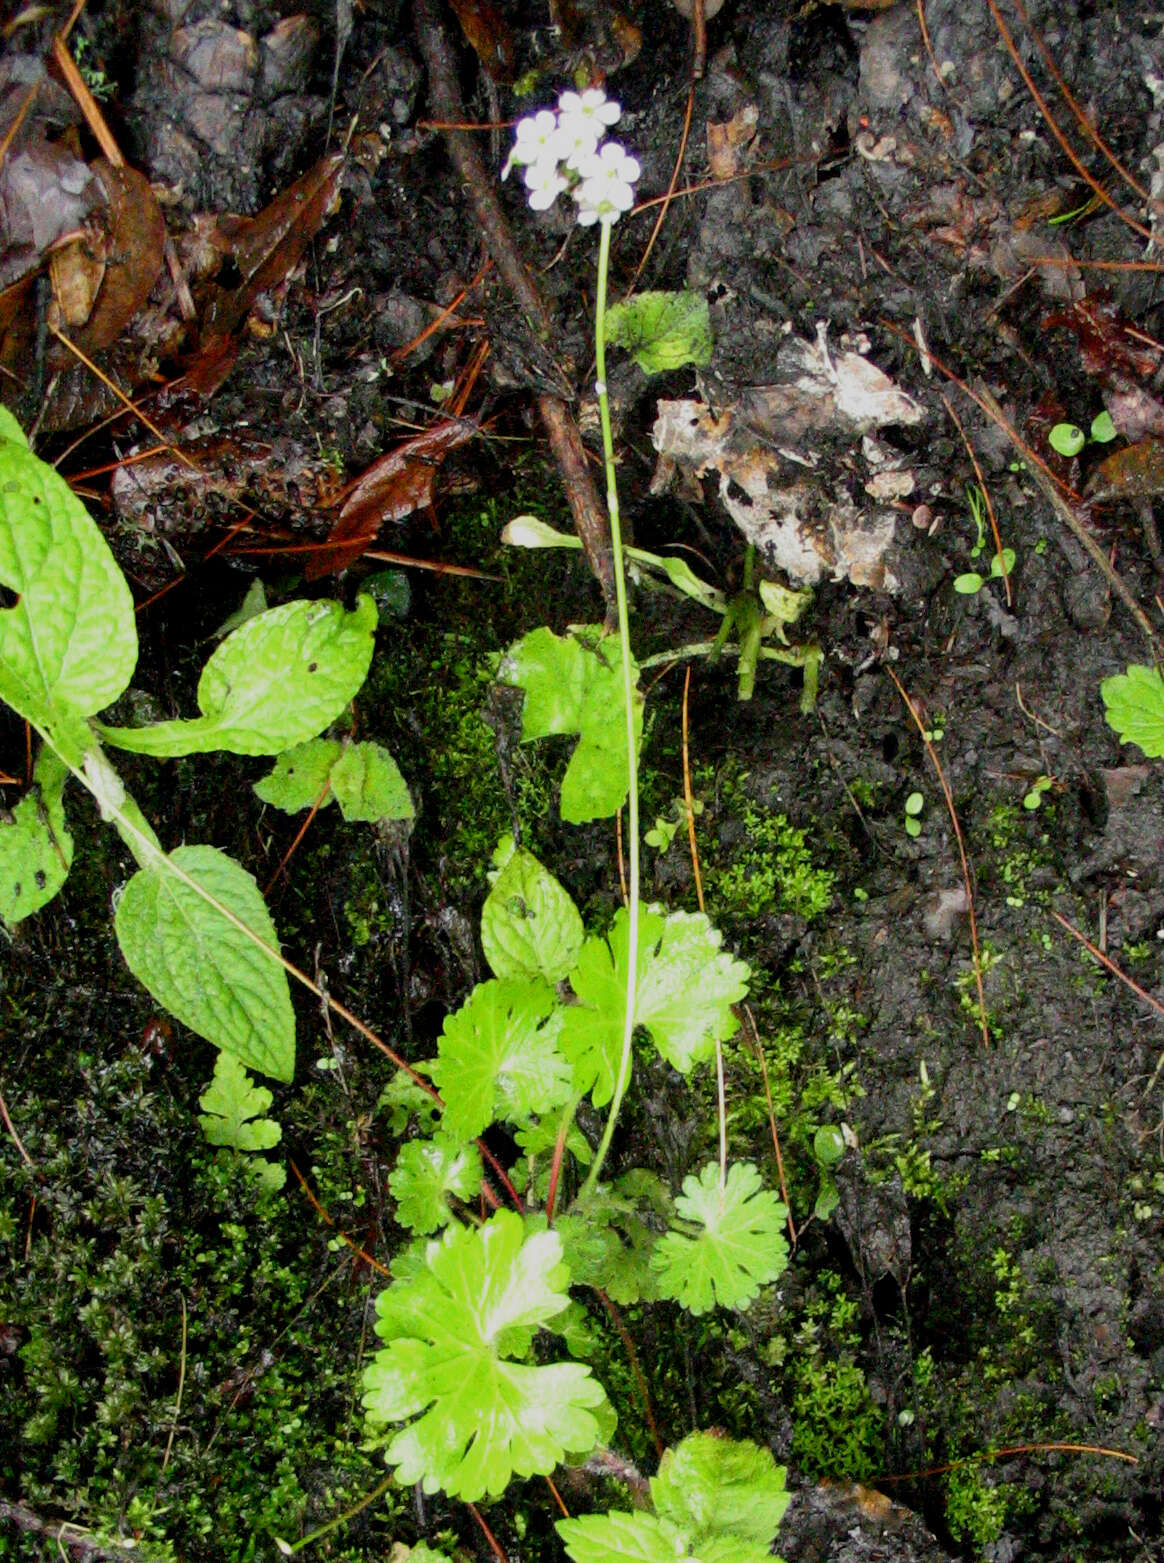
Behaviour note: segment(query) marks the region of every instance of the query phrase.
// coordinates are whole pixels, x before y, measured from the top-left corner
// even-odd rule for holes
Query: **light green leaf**
[[[279,755],[271,772],[252,787],[261,801],[289,813],[295,813],[318,803],[323,808],[334,799],[330,788],[325,792],[333,767],[343,753],[343,744],[338,740],[319,737],[293,747]]]
[[[0,438],[11,441],[24,449],[28,449],[27,437],[16,418],[8,408],[0,404]]]
[[[606,312],[607,341],[628,349],[645,373],[654,374],[675,369],[689,363],[701,366],[711,361],[713,345],[708,304],[704,294],[687,290],[674,292],[646,292],[637,294],[628,302],[614,305]]]
[[[650,1268],[650,1258],[658,1238],[633,1198],[614,1189],[601,1188],[584,1199],[575,1200],[567,1215],[560,1217],[555,1228],[561,1235],[565,1256],[575,1283],[602,1289],[616,1304],[625,1305],[654,1300],[659,1294],[655,1277]]]
[[[12,926],[41,908],[56,896],[68,875],[74,844],[66,824],[63,806],[63,787],[69,771],[51,749],[45,746],[38,757],[31,790],[15,804],[11,820],[0,824],[0,919]]]
[[[493,857],[492,889],[482,908],[481,937],[486,959],[497,977],[540,977],[552,984],[564,979],[577,959],[584,939],[583,921],[574,903],[555,877],[526,849],[516,847],[512,835],[503,837]]]
[[[1086,437],[1081,429],[1069,423],[1056,423],[1049,431],[1048,441],[1053,450],[1067,458],[1074,457],[1082,450],[1086,442]]]
[[[462,1008],[445,1020],[432,1076],[446,1103],[442,1129],[452,1140],[471,1141],[498,1118],[519,1123],[531,1114],[547,1112],[564,1102],[570,1094],[571,1071],[558,1046],[562,1018],[552,990],[543,980],[490,980],[477,985]]]
[[[1100,687],[1108,722],[1118,735],[1122,743],[1135,743],[1148,758],[1164,755],[1164,681],[1154,667],[1143,665],[1130,665],[1125,674],[1115,675],[1103,680]]]
[[[561,816],[572,824],[613,815],[626,801],[629,783],[621,653],[617,637],[604,637],[595,626],[582,637],[556,635],[546,627],[533,631],[509,649],[498,671],[498,681],[523,689],[522,741],[558,734],[579,734],[579,740],[562,781]],[[637,691],[638,669],[632,669],[636,691],[634,716],[636,749],[642,740],[642,697]]]
[[[256,1086],[240,1061],[232,1053],[220,1052],[217,1057],[213,1080],[198,1101],[204,1112],[199,1115],[199,1123],[209,1144],[247,1152],[269,1149],[278,1143],[283,1133],[277,1122],[265,1116],[273,1101],[272,1093],[265,1087]]]
[[[256,577],[252,581],[239,608],[229,615],[214,633],[214,638],[220,640],[253,618],[266,611],[268,606],[265,589],[262,580]]]
[[[711,1432],[694,1432],[664,1454],[657,1474],[649,1483],[656,1512],[691,1534],[701,1557],[708,1556],[701,1544],[712,1536],[731,1536],[760,1544],[765,1554],[776,1535],[790,1500],[785,1488],[785,1469],[777,1465],[770,1451],[746,1440],[735,1441]]]
[[[686,1539],[676,1527],[667,1521],[645,1512],[610,1511],[604,1514],[557,1521],[556,1528],[573,1563],[646,1563],[692,1563]]]
[[[115,909],[115,930],[124,957],[133,974],[166,1009],[199,1035],[241,1060],[247,1067],[286,1082],[294,1071],[295,1027],[285,974],[278,961],[278,937],[254,878],[237,863],[211,846],[179,847],[156,867],[138,871],[125,887]],[[262,951],[218,907],[224,908],[254,932],[268,949]],[[212,905],[190,885],[166,868],[171,864],[220,904]]]
[[[761,1286],[775,1279],[786,1267],[788,1252],[783,1230],[788,1213],[775,1194],[762,1190],[760,1175],[751,1164],[735,1163],[728,1170],[725,1188],[720,1188],[718,1164],[707,1165],[699,1176],[688,1175],[675,1205],[678,1219],[692,1226],[691,1234],[676,1224],[658,1243],[652,1261],[662,1295],[674,1299],[694,1314],[706,1313],[714,1306],[747,1308]]]
[[[277,754],[317,735],[340,715],[365,681],[372,654],[377,617],[374,601],[365,594],[351,613],[335,602],[302,600],[284,604],[250,619],[221,643],[202,670],[197,696],[201,717],[132,729],[100,727],[104,739],[126,750],[167,757],[218,750],[250,755]]]
[[[471,1200],[480,1190],[482,1174],[481,1158],[476,1146],[449,1144],[441,1140],[421,1140],[407,1143],[400,1149],[395,1166],[387,1181],[397,1204],[397,1220],[417,1234],[427,1235],[448,1224],[452,1218],[447,1199],[450,1194],[462,1200]]]
[[[385,748],[372,742],[349,744],[331,771],[331,784],[345,820],[373,822],[414,819],[415,811],[407,786],[395,761]]]
[[[731,1006],[746,997],[749,968],[721,950],[721,936],[703,914],[673,913],[667,916],[657,907],[643,907],[640,914],[635,1024],[645,1026],[662,1056],[684,1075],[714,1052],[715,1041],[728,1039],[738,1027]],[[591,1091],[595,1106],[603,1107],[612,1097],[621,1055],[624,1027],[629,928],[626,910],[617,911],[608,940],[596,936],[588,938],[569,980],[581,1003],[565,1009],[562,1048],[574,1067],[576,1090]]]
[[[414,1117],[422,1133],[429,1133],[433,1128],[439,1109],[432,1096],[401,1068],[382,1089],[376,1107],[386,1109],[390,1130],[399,1138]],[[426,1073],[424,1065],[417,1065],[418,1072]]]
[[[100,531],[65,482],[18,439],[9,418],[0,441],[0,584],[19,595],[16,604],[0,611],[0,698],[40,730],[54,732],[59,713],[75,718],[88,716],[113,702],[127,687],[138,655],[131,592]],[[82,754],[69,756],[79,765]]]
[[[1090,427],[1090,436],[1093,441],[1103,444],[1113,441],[1117,436],[1117,431],[1110,413],[1104,410],[1094,418]]]
[[[428,1493],[441,1489],[468,1502],[502,1493],[513,1477],[549,1473],[569,1451],[592,1450],[600,1431],[595,1411],[606,1404],[603,1390],[583,1364],[564,1363],[536,1366],[510,1360],[528,1351],[534,1331],[567,1308],[570,1279],[555,1232],[526,1235],[520,1216],[503,1210],[478,1229],[454,1227],[428,1246],[422,1267],[379,1294],[376,1329],[385,1346],[363,1372],[363,1399],[371,1432],[385,1437],[387,1459],[402,1486],[421,1482]],[[401,1421],[409,1424],[393,1434],[389,1426]]]

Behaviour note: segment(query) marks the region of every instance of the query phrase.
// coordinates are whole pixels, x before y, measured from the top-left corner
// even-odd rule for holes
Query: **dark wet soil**
[[[749,541],[765,574],[791,563],[817,594],[793,635],[825,653],[817,708],[800,715],[798,672],[763,664],[751,703],[737,703],[732,669],[693,665],[690,752],[716,920],[757,972],[757,1021],[773,1060],[801,1242],[787,1281],[759,1312],[707,1332],[641,1311],[633,1317],[668,1439],[713,1424],[772,1445],[799,1491],[778,1546],[789,1563],[882,1558],[1141,1560],[1164,1558],[1164,1101],[1161,1016],[1088,955],[1065,920],[1153,995],[1162,990],[1164,804],[1159,763],[1121,746],[1104,719],[1100,680],[1157,653],[1033,477],[1044,461],[1156,630],[1152,471],[1086,509],[1079,498],[1109,447],[1056,457],[1046,430],[1110,410],[1126,446],[1164,435],[1155,208],[1115,167],[1157,195],[1164,155],[1164,31],[1155,7],[936,0],[871,8],[730,1],[712,21],[676,191],[638,285],[705,292],[716,342],[711,364],[650,380],[625,359],[613,371],[624,505],[640,546],[683,550],[711,580],[736,589]],[[429,507],[383,530],[380,548],[479,567],[500,581],[410,575],[411,603],[387,623],[361,723],[392,748],[422,804],[412,844],[368,849],[322,821],[272,900],[289,951],[417,1058],[481,971],[473,934],[491,840],[515,823],[591,914],[613,906],[619,881],[610,833],[557,822],[541,764],[509,744],[482,659],[528,628],[602,618],[602,597],[579,559],[508,557],[495,538],[516,508],[570,525],[533,401],[548,388],[566,398],[591,442],[592,237],[503,193],[514,238],[554,313],[556,339],[539,345],[494,269],[430,113],[408,7],[323,7],[296,21],[285,6],[95,6],[81,21],[126,156],[162,189],[171,230],[189,232],[197,213],[252,215],[355,130],[331,211],[291,272],[258,299],[233,372],[200,407],[190,435],[228,445],[219,492],[155,491],[143,516],[95,492],[139,600],[184,571],[182,583],[142,614],[142,686],[166,710],[187,710],[205,642],[258,571],[275,591],[295,583],[295,554],[204,556],[249,502],[262,547],[324,536],[318,497],[334,467],[351,476],[433,419],[433,390],[454,381],[478,341],[491,345],[473,409],[485,432],[448,456]],[[151,1010],[105,945],[108,901],[126,866],[93,829],[64,896],[6,947],[2,1090],[38,1174],[36,1215],[11,1135],[0,1144],[13,1275],[58,1245],[49,1328],[18,1283],[0,1306],[1,1557],[53,1556],[43,1520],[142,1528],[134,1440],[164,1444],[174,1389],[166,1358],[141,1351],[139,1400],[62,1399],[45,1423],[45,1363],[21,1360],[30,1339],[66,1354],[68,1307],[90,1297],[68,1244],[111,1258],[146,1217],[97,1194],[115,1177],[135,1179],[218,1244],[225,1219],[252,1233],[216,1343],[190,1389],[170,1493],[147,1543],[193,1559],[271,1555],[215,1536],[183,1496],[231,1438],[254,1437],[261,1471],[281,1433],[222,1391],[235,1362],[260,1406],[272,1373],[310,1379],[309,1296],[335,1282],[331,1234],[308,1205],[243,1217],[232,1195],[182,1192],[208,1050],[179,1035],[161,1058],[140,1051]],[[513,68],[482,50],[497,77],[542,73],[520,103],[443,16],[470,117],[507,120],[583,73],[618,96],[646,202],[670,185],[689,107],[690,27],[664,0],[630,10],[503,7]],[[373,1246],[388,1216],[375,1099],[388,1072],[341,1040],[329,1075],[306,1062],[334,1056],[317,1012],[300,1009],[301,1082],[281,1103],[291,1145],[345,1227]],[[370,1278],[345,1271],[327,1305],[335,1377],[293,1407],[340,1430],[264,1481],[308,1531],[374,1485],[343,1396],[358,1372]],[[134,769],[132,783],[166,841],[213,838],[267,880],[287,845],[250,796],[251,764]],[[773,815],[797,826],[833,886],[823,915],[741,888],[770,868]],[[336,1556],[364,1557],[447,1527],[477,1556],[486,1548],[463,1515],[399,1504],[338,1533]],[[682,793],[678,672],[655,687],[643,782],[656,814]],[[625,1152],[648,1148],[677,1183],[706,1148],[661,1081]],[[646,655],[715,633],[695,607],[640,593],[634,636]],[[1015,568],[967,596],[952,583],[984,560],[966,489],[984,485]],[[815,1221],[812,1134],[822,1122],[844,1127],[835,1211]],[[735,1062],[740,1146],[772,1160],[745,1050]],[[683,832],[648,864],[661,899],[694,904]],[[630,284],[659,211],[652,205],[616,228],[614,287]],[[863,364],[880,370],[882,401],[845,412],[839,385]],[[717,445],[670,441],[661,402],[717,426]],[[512,1558],[541,1493],[490,1515]],[[948,789],[969,866],[983,1003],[979,1008],[968,905]],[[450,321],[407,355],[394,356],[465,289]],[[64,1371],[101,1383],[93,1342]],[[139,1114],[148,1155],[136,1157],[119,1114]],[[491,171],[504,159],[505,135],[476,137]],[[8,45],[32,53],[45,41],[30,23]],[[20,769],[20,734],[6,730],[5,770]],[[989,394],[1027,450],[987,415]]]

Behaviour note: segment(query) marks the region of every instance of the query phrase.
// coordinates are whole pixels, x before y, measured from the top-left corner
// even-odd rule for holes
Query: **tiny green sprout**
[[[1015,551],[1008,547],[992,557],[989,577],[985,577],[977,572],[967,572],[956,577],[953,582],[953,587],[956,592],[963,595],[976,595],[990,578],[1002,578],[1004,573],[1009,576],[1014,570],[1017,557]]]
[[[1044,795],[1053,785],[1052,777],[1044,774],[1037,777],[1030,788],[1024,796],[1022,801],[1024,809],[1031,811],[1037,810],[1040,806]]]
[[[987,510],[984,491],[979,484],[968,484],[966,491],[969,510],[976,529],[976,539],[971,551],[971,558],[977,558],[985,548],[987,536]]]
[[[1076,425],[1064,422],[1053,425],[1049,433],[1048,441],[1052,449],[1066,458],[1075,457],[1086,445],[1086,437],[1082,429]]]
[[[904,827],[907,834],[912,838],[917,838],[920,834],[922,829],[920,818],[924,808],[924,795],[919,791],[914,791],[906,798],[904,806]]]
[[[1090,436],[1092,441],[1103,444],[1109,443],[1117,437],[1117,431],[1109,412],[1104,410],[1093,420],[1090,430]]]

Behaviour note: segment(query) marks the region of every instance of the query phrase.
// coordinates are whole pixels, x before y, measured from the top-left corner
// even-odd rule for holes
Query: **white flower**
[[[529,192],[528,201],[533,210],[548,210],[554,203],[558,195],[567,189],[569,182],[561,173],[557,161],[534,162],[525,170],[524,181]]]
[[[570,170],[577,171],[584,161],[595,154],[599,147],[600,135],[594,128],[590,120],[582,117],[563,117],[559,121],[556,147],[558,156]]]
[[[578,170],[582,180],[572,193],[579,207],[578,220],[581,225],[589,225],[600,220],[612,222],[634,205],[634,185],[641,173],[640,165],[618,142],[607,142],[593,155],[583,161]]]
[[[563,92],[559,99],[559,123],[564,127],[572,123],[587,126],[597,142],[602,139],[607,129],[619,120],[622,108],[616,101],[607,99],[604,91],[600,88],[590,88],[580,94],[569,91]]]
[[[549,110],[542,110],[534,115],[519,119],[515,129],[515,142],[500,176],[505,180],[514,164],[527,165],[542,163],[557,163],[561,156],[557,148],[559,129],[557,114]]]

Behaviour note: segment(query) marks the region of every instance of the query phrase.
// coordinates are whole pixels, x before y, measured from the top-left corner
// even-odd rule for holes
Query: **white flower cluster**
[[[578,223],[612,222],[634,205],[634,184],[641,172],[639,163],[618,142],[602,140],[606,132],[620,118],[621,108],[598,87],[579,92],[566,91],[560,96],[557,111],[542,110],[517,122],[514,144],[501,175],[504,180],[515,164],[523,167],[530,206],[537,211],[551,208],[559,195],[569,190],[578,206]]]

